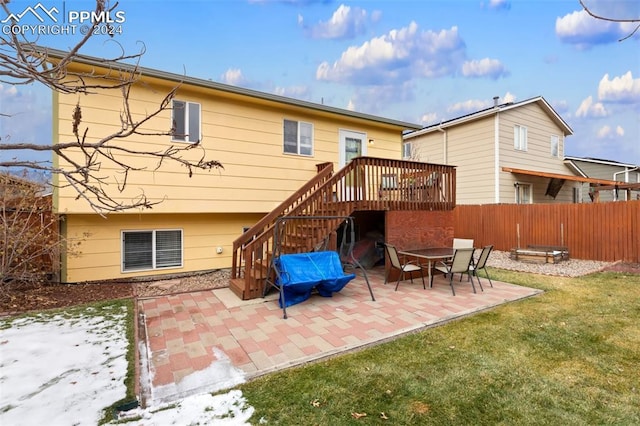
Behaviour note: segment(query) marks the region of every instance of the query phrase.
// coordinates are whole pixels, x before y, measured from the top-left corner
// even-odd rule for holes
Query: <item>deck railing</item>
[[[234,242],[234,255],[232,269],[232,279],[243,278],[246,288],[242,289],[243,298],[259,297],[273,250],[273,228],[277,218],[284,216],[347,216],[358,210],[452,210],[455,206],[455,167],[418,162],[367,157],[358,157],[333,175],[331,162],[318,165],[318,175]],[[288,253],[308,251],[323,243],[340,226],[340,221],[310,221],[309,223],[293,222],[287,227],[288,237],[279,237],[281,241],[287,241],[285,247],[278,248],[283,252]]]

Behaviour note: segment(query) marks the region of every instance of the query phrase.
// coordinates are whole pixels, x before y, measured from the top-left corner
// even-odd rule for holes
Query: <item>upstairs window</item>
[[[403,148],[402,157],[403,159],[407,160],[412,158],[412,144],[409,142],[407,142],[403,144]]]
[[[527,151],[527,128],[519,125],[514,125],[514,148],[517,150]]]
[[[201,130],[201,121],[200,104],[192,102],[173,100],[172,103],[172,126],[173,130],[172,137],[172,141],[195,143],[200,140]]]
[[[559,136],[555,135],[551,135],[550,140],[550,150],[551,156],[555,157],[559,157],[560,156],[559,143]]]
[[[283,146],[284,153],[303,155],[310,156],[313,154],[313,125],[310,123],[294,121],[285,119],[283,133],[284,133]]]
[[[182,230],[152,230],[150,231],[126,231],[122,232],[122,271],[126,272],[130,271],[147,270],[182,267]]]

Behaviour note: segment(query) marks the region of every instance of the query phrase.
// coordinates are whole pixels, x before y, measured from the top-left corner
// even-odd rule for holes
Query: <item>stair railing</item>
[[[252,296],[262,293],[261,282],[266,279],[273,250],[274,226],[278,218],[292,216],[348,216],[357,210],[449,210],[455,208],[455,167],[417,162],[367,157],[358,157],[334,174],[329,162],[317,167],[320,173],[234,242],[234,253],[232,278],[244,277],[251,289]],[[338,228],[340,221],[324,221],[318,224],[308,225],[311,229],[303,233],[298,229],[286,229],[291,235],[291,245],[284,248],[288,253],[309,251]],[[301,241],[295,242],[296,231]]]

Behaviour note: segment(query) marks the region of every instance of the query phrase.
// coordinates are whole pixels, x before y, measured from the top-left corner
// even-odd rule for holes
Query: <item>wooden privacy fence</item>
[[[525,248],[529,245],[561,245],[569,248],[571,258],[590,260],[611,261],[640,262],[640,200],[633,201],[585,204],[536,204],[526,205],[504,204],[482,205],[457,205],[453,212],[455,237],[473,238],[476,247],[493,244],[495,249],[505,251],[515,248]]]

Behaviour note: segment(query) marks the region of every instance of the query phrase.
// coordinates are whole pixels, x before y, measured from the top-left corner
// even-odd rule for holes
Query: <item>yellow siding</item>
[[[131,214],[110,215],[106,219],[95,215],[74,215],[66,216],[65,224],[67,237],[74,242],[80,242],[80,255],[75,257],[68,256],[62,278],[64,282],[78,282],[120,278],[125,279],[133,277],[188,272],[231,267],[232,257],[232,243],[242,232],[242,228],[256,223],[263,215],[259,214]],[[183,267],[150,271],[122,272],[121,263],[122,253],[121,232],[135,230],[160,230],[163,229],[181,229],[183,233]],[[223,247],[223,254],[216,254],[216,247]]]
[[[152,213],[266,212],[270,210],[312,177],[316,172],[316,164],[326,162],[338,163],[339,129],[346,129],[365,133],[375,143],[368,146],[367,156],[400,159],[401,155],[401,129],[392,126],[326,112],[319,112],[302,107],[255,99],[247,96],[225,94],[209,89],[199,88],[195,90],[185,85],[178,93],[175,99],[201,103],[202,147],[184,153],[183,157],[195,160],[203,156],[208,160],[218,160],[225,169],[197,172],[190,179],[185,168],[175,163],[166,162],[156,171],[156,161],[148,157],[125,155],[118,157],[143,170],[129,172],[127,190],[120,194],[114,181],[110,179],[109,194],[125,203],[143,193],[152,201],[163,201],[153,209]],[[118,91],[89,96],[59,95],[56,129],[55,140],[64,141],[74,140],[71,119],[76,103],[80,102],[82,110],[82,131],[87,127],[90,142],[119,130],[122,101]],[[311,122],[314,126],[314,155],[309,157],[283,154],[283,119]],[[129,105],[137,118],[156,109],[164,96],[172,87],[153,83],[136,85],[131,92]],[[145,136],[133,135],[120,142],[131,149],[157,152],[167,149],[170,145],[189,146],[180,142],[171,142],[170,136]],[[71,187],[61,187],[59,191],[58,208],[61,213],[92,213],[88,203],[76,199],[76,192]],[[141,130],[148,133],[167,132],[171,126],[171,110],[166,110],[144,125]],[[100,175],[111,176],[119,168],[107,161],[102,161]]]

